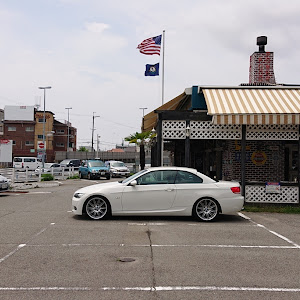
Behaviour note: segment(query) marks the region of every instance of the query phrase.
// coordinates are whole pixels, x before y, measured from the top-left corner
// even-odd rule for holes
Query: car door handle
[[[175,189],[170,189],[172,188],[168,189],[166,189],[164,190],[170,192],[174,190]]]

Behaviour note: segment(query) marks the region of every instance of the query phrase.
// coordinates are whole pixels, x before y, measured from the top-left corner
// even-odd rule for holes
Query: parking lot
[[[153,217],[117,217],[102,221],[92,221],[84,217],[74,216],[71,212],[71,197],[76,189],[90,184],[108,182],[104,179],[98,181],[78,180],[68,180],[58,187],[41,188],[31,190],[27,193],[18,193],[0,196],[0,299],[179,299],[300,299],[300,216],[262,213],[243,213],[223,216],[215,223],[202,223],[189,218]]]

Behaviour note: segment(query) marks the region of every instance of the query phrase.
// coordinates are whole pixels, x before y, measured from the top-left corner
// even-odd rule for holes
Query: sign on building
[[[0,141],[0,162],[12,162],[12,140],[3,139],[1,140]]]

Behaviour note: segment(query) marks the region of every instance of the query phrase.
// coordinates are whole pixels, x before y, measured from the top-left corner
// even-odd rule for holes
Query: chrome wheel
[[[98,197],[93,197],[87,201],[85,209],[87,214],[90,218],[95,220],[99,219],[103,219],[107,215],[109,211],[109,207],[107,201],[102,198]]]
[[[214,200],[206,198],[207,199],[200,199],[196,204],[194,208],[194,215],[199,219],[202,221],[211,221],[215,219],[218,215],[219,213],[219,209],[217,204]]]

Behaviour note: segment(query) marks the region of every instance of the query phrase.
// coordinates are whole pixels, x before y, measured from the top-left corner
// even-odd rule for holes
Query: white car
[[[37,176],[41,173],[42,174],[49,174],[58,175],[62,174],[62,172],[63,168],[59,165],[61,164],[53,163],[44,163],[44,168],[41,167],[36,169],[35,172],[35,173]]]
[[[9,186],[9,181],[11,180],[9,180],[5,177],[1,175],[0,176],[0,190],[8,190]]]
[[[123,176],[128,177],[130,174],[129,168],[123,163],[125,162],[119,161],[106,161],[105,163],[110,169],[111,178],[112,177],[121,177]]]
[[[198,220],[205,221],[213,221],[220,213],[224,214],[238,212],[243,208],[244,198],[241,194],[239,182],[216,181],[198,172],[194,169],[179,167],[156,167],[143,170],[122,181],[94,185],[82,188],[75,192],[72,199],[72,212],[77,215],[87,214],[89,218],[96,220],[105,218],[111,215],[138,215],[165,216],[169,215],[174,216],[195,216]]]

